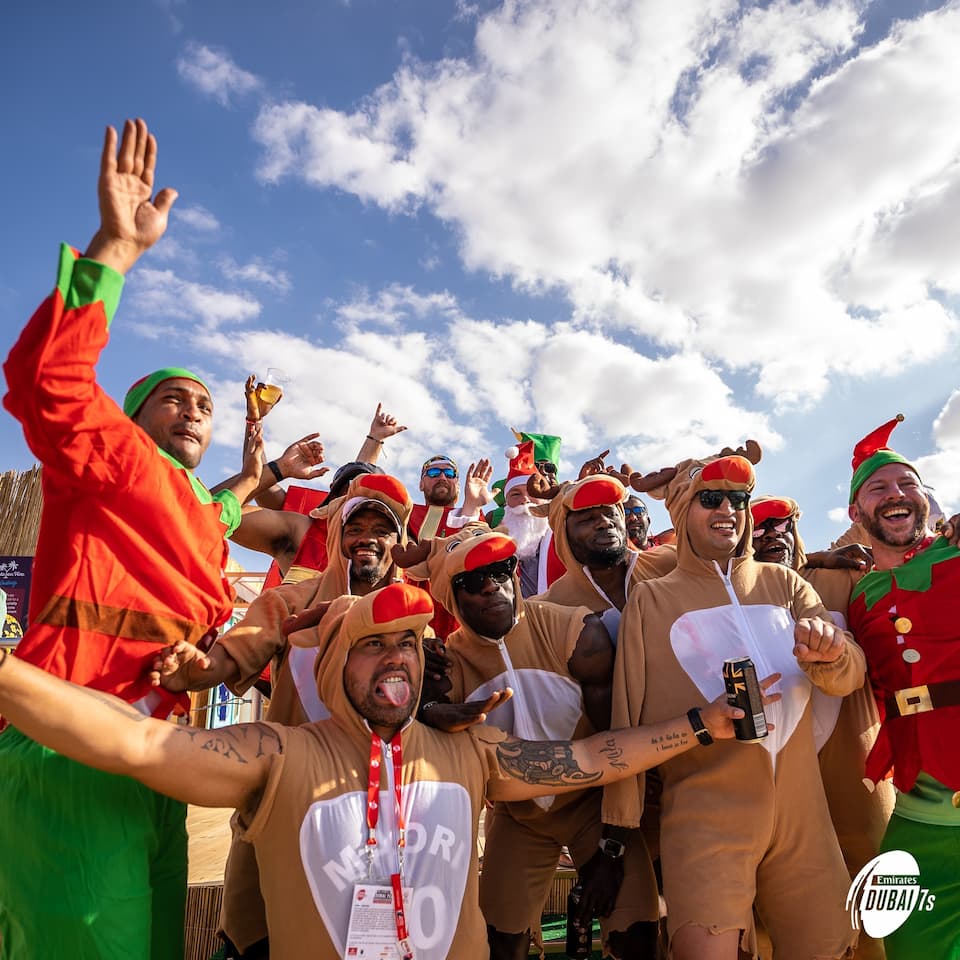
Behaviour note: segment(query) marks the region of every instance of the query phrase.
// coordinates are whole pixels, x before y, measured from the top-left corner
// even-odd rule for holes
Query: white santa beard
[[[529,511],[530,504],[522,504],[515,507],[505,506],[503,524],[510,536],[517,545],[517,555],[522,561],[533,557],[549,527],[547,519],[531,515]]]

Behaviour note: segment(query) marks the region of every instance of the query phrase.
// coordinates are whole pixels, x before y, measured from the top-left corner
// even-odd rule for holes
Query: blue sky
[[[954,65],[960,34],[959,4],[658,2],[482,2],[146,0],[75,5],[41,0],[0,13],[0,78],[15,95],[4,102],[1,248],[2,353],[52,284],[58,241],[84,246],[96,225],[95,179],[103,126],[143,115],[160,141],[158,182],[181,192],[168,234],[131,275],[100,369],[101,383],[117,398],[142,373],[165,364],[193,366],[210,379],[217,407],[217,435],[199,474],[210,484],[238,468],[243,378],[274,365],[293,375],[286,397],[266,422],[269,452],[314,429],[322,434],[332,467],[354,457],[378,400],[410,429],[387,443],[384,466],[415,486],[419,462],[433,452],[502,458],[512,427],[561,434],[568,471],[603,448],[647,471],[754,436],[765,447],[757,491],[791,495],[801,503],[807,545],[820,547],[842,531],[852,443],[898,411],[908,417],[893,436],[949,509],[960,509],[960,395],[956,376],[960,288],[960,74]],[[33,463],[13,420],[0,416],[1,470]]]

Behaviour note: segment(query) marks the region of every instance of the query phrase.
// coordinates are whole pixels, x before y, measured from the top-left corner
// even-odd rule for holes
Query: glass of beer
[[[256,391],[257,398],[261,408],[261,415],[265,415],[267,411],[279,402],[283,395],[284,387],[289,381],[289,377],[281,370],[277,368],[267,368],[265,379],[257,384]]]

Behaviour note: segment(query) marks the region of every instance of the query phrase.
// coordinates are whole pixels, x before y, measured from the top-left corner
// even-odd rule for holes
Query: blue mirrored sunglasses
[[[423,476],[430,478],[436,478],[442,475],[450,479],[453,479],[457,477],[457,471],[452,467],[430,467],[423,472]]]
[[[628,517],[632,515],[643,516],[647,514],[647,510],[645,506],[641,505],[636,506],[625,506],[624,509],[625,515]]]

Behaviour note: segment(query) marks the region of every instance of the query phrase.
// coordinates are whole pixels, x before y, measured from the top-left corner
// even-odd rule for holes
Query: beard
[[[531,515],[529,504],[522,504],[515,507],[505,506],[502,525],[517,545],[517,554],[520,560],[526,560],[535,555],[543,538],[549,527],[548,519]]]
[[[922,539],[926,532],[929,514],[929,507],[925,501],[918,503],[908,500],[902,500],[894,504],[885,503],[875,509],[872,515],[864,512],[860,513],[860,522],[871,538],[887,546],[898,548],[907,547]],[[885,528],[885,522],[879,514],[893,506],[901,506],[909,508],[913,513],[914,522],[911,529],[901,534],[892,533]]]

